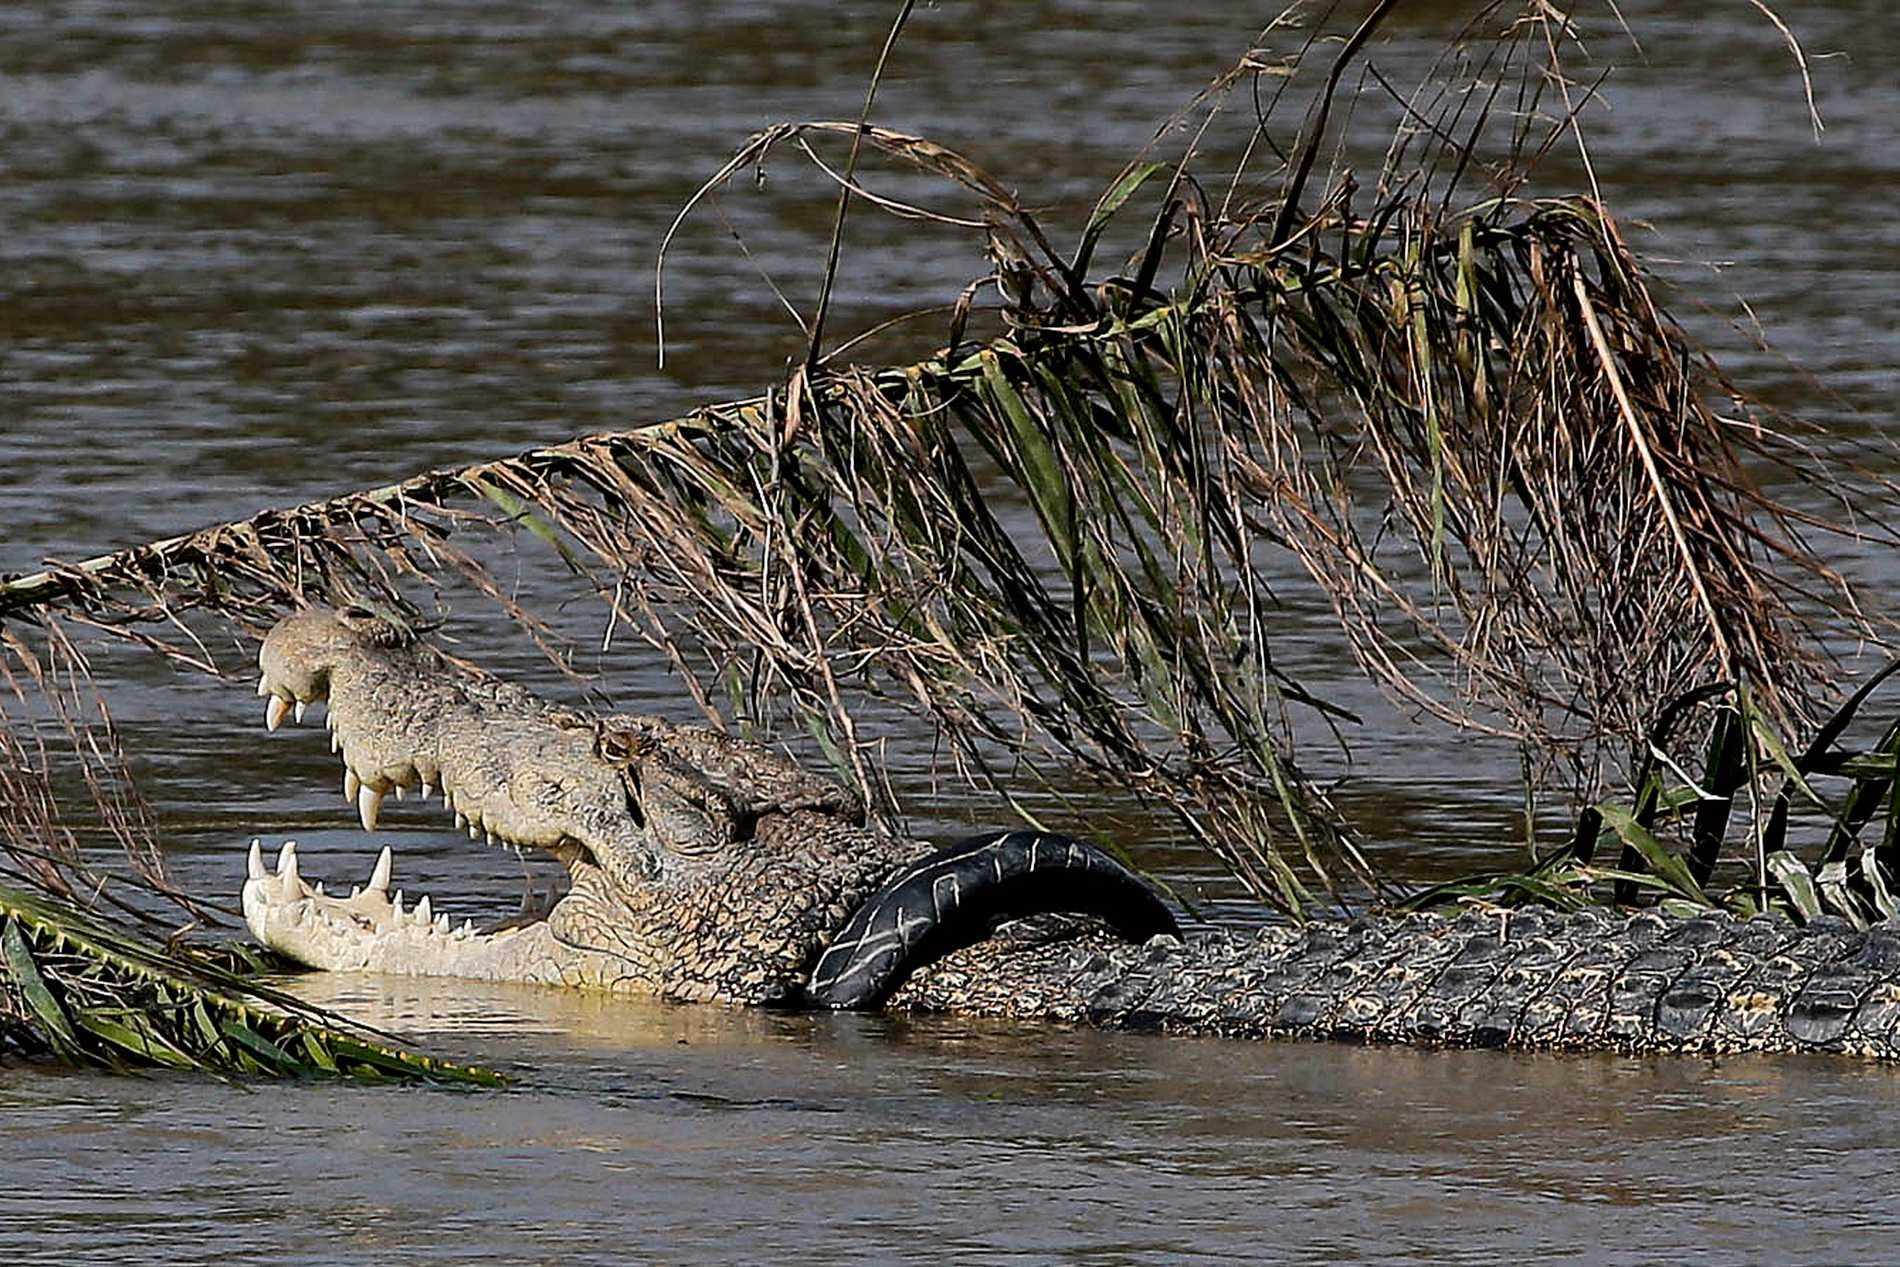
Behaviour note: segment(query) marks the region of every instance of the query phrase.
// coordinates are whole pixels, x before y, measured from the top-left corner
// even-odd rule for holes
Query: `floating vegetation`
[[[183,946],[166,946],[53,896],[0,884],[0,1054],[114,1071],[144,1068],[174,1069],[238,1077],[323,1077],[499,1088],[507,1081],[494,1071],[406,1051],[343,1019],[252,981],[214,953]]]
[[[1605,799],[1579,814],[1573,837],[1524,869],[1467,877],[1411,895],[1403,905],[1414,909],[1474,898],[1504,906],[1539,904],[1573,909],[1608,902],[1629,906],[1647,898],[1680,913],[1719,907],[1747,916],[1771,911],[1802,921],[1831,914],[1863,929],[1900,913],[1900,800],[1893,795],[1900,744],[1900,719],[1887,725],[1871,748],[1853,749],[1840,742],[1875,693],[1900,667],[1897,661],[1868,679],[1816,732],[1806,747],[1793,751],[1745,692],[1719,683],[1676,700],[1651,736],[1648,760],[1639,768],[1634,802]],[[1705,755],[1693,774],[1669,756],[1670,732],[1698,707],[1709,711]],[[1819,827],[1820,848],[1807,860],[1792,846],[1791,823],[1800,816]],[[1732,882],[1716,887],[1717,865],[1725,865]],[[1754,802],[1738,816],[1738,800]]]

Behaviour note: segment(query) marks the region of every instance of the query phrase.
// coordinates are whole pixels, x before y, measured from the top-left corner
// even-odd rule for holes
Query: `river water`
[[[1208,1043],[933,1022],[759,1016],[433,983],[304,978],[308,995],[462,1055],[526,1071],[526,1087],[503,1096],[302,1086],[249,1093],[214,1085],[0,1070],[0,1251],[18,1262],[939,1261],[1184,1259],[1850,1261],[1891,1257],[1898,1083],[1889,1071],[1810,1061],[1638,1061]],[[0,566],[18,572],[294,501],[744,395],[775,379],[802,342],[753,263],[808,305],[822,262],[833,193],[784,164],[692,222],[668,268],[668,362],[655,368],[651,292],[657,239],[691,190],[760,125],[854,113],[889,8],[815,3],[32,3],[0,7]],[[1607,198],[1682,287],[1677,308],[1749,390],[1846,434],[1881,434],[1897,390],[1899,23],[1874,0],[1792,11],[1829,129],[1816,141],[1781,35],[1744,0],[1623,5],[1640,55],[1604,11],[1590,17],[1591,53],[1620,64],[1590,122],[1593,167]],[[960,148],[1068,224],[1159,121],[1237,56],[1269,15],[1218,5],[1047,2],[989,6],[946,2],[920,8],[881,90],[879,118]],[[235,891],[244,839],[296,833],[320,874],[354,880],[375,847],[348,826],[321,739],[308,729],[263,741],[249,693],[110,656],[100,666],[181,880],[207,892]],[[1495,857],[1516,805],[1512,754],[1421,731],[1344,673],[1338,650],[1317,637],[1293,671],[1374,719],[1351,794],[1374,848],[1442,873]],[[833,330],[946,299],[985,265],[971,240],[860,212],[853,218]],[[400,867],[462,916],[505,909],[517,880],[412,810],[391,807]],[[1458,8],[1402,5],[1370,59],[1401,84],[1420,73]],[[986,814],[899,746],[896,781],[923,825],[947,830]],[[679,713],[679,691],[659,669],[631,665],[616,675],[622,704]],[[546,676],[528,649],[508,644],[484,658]],[[1192,888],[1208,871],[1164,853],[1161,864]],[[1854,565],[1879,586],[1893,565],[1875,556]]]

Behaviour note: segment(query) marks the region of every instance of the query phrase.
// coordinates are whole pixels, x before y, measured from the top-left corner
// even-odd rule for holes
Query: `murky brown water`
[[[1895,1076],[1847,1064],[1546,1059],[1204,1043],[845,1018],[784,1018],[390,982],[308,981],[304,989],[467,1054],[535,1067],[531,1088],[504,1097],[303,1087],[248,1094],[206,1084],[0,1072],[0,1250],[19,1261],[676,1261],[1200,1258],[1866,1260],[1891,1256]],[[0,571],[26,569],[278,504],[739,395],[773,379],[800,341],[715,214],[688,230],[669,270],[669,363],[654,369],[650,298],[653,248],[676,207],[746,134],[770,120],[851,113],[888,7],[820,4],[144,4],[127,1],[0,7]],[[1648,56],[1631,57],[1604,20],[1592,45],[1624,62],[1592,127],[1593,157],[1606,194],[1691,288],[1683,309],[1749,388],[1845,431],[1881,432],[1896,394],[1898,22],[1874,0],[1804,6],[1798,13],[1830,131],[1815,144],[1779,36],[1745,2],[1624,6]],[[1240,52],[1257,18],[1217,6],[944,3],[920,11],[883,89],[881,117],[955,145],[1071,220],[1161,117]],[[262,744],[249,694],[119,661],[103,665],[182,876],[198,887],[235,890],[244,838],[295,831],[321,871],[349,880],[372,851],[346,824],[320,738],[308,730]],[[1514,812],[1512,757],[1416,731],[1340,676],[1338,650],[1316,637],[1289,668],[1376,718],[1351,795],[1379,844],[1469,866]],[[941,299],[985,267],[971,243],[862,213],[854,218],[836,329]],[[833,195],[784,164],[767,189],[723,201],[756,259],[796,297],[814,291]],[[400,865],[471,914],[511,900],[491,858],[395,809]],[[1373,57],[1401,82],[1434,50],[1453,5],[1408,5]],[[899,747],[897,778],[927,825],[983,816]],[[665,675],[630,661],[612,666],[624,704],[678,710]],[[1737,293],[1801,371],[1750,343]],[[489,656],[540,673],[529,651],[509,644]],[[1878,584],[1891,559],[1856,561]]]
[[[613,1262],[1396,1261],[1889,1262],[1900,1074],[1829,1062],[1582,1059],[1215,1042],[643,1006],[480,987],[343,981],[324,997],[357,1013],[435,1034],[437,1044],[534,1065],[533,1087],[506,1096],[294,1086],[244,1094],[200,1083],[0,1073],[0,1244],[14,1261],[73,1263],[234,1262],[328,1263]]]

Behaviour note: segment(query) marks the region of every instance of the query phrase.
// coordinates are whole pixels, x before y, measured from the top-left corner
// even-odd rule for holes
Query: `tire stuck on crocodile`
[[[273,871],[253,841],[241,902],[257,940],[309,968],[466,977],[632,992],[691,1002],[944,1011],[1197,1034],[1632,1052],[1828,1051],[1890,1059],[1900,1055],[1900,928],[1854,929],[1842,922],[1530,911],[1369,917],[1293,928],[1180,932],[1166,906],[1138,877],[1096,847],[1061,836],[1017,830],[941,848],[872,831],[852,794],[762,746],[648,716],[584,716],[450,660],[423,640],[361,609],[308,609],[280,620],[259,651],[268,728],[323,703],[346,794],[372,833],[386,796],[435,792],[472,838],[547,852],[566,868],[569,889],[545,908],[483,932],[391,891],[395,860],[385,847],[365,885],[339,899],[305,878],[295,843],[283,845]]]

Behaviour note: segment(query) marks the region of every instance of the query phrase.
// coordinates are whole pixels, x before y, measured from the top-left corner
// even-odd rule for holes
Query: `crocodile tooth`
[[[276,732],[281,726],[285,716],[290,710],[290,703],[284,696],[272,694],[267,705],[266,718],[267,731]]]
[[[453,796],[445,781],[442,791],[442,802],[446,812],[455,813],[455,804]]]
[[[325,893],[323,881],[319,880],[314,883],[314,893],[318,896],[324,896]]]
[[[484,832],[483,834],[486,843],[491,847],[497,845],[497,840],[495,836],[492,832]]]
[[[352,768],[345,765],[343,783],[343,788],[345,799],[353,803],[357,801],[361,785],[359,778]]]
[[[277,873],[280,879],[287,878],[293,882],[298,881],[297,848],[295,841],[286,841],[281,847],[277,862]]]
[[[357,885],[352,885],[349,898],[354,899],[362,893],[362,887]]]
[[[415,922],[420,925],[428,925],[433,922],[433,918],[430,897],[425,894],[417,903],[413,913]]]
[[[384,846],[377,859],[368,882],[368,889],[380,893],[386,893],[391,877],[393,865],[393,855],[390,847]]]
[[[434,917],[434,930],[440,933],[446,933],[450,931],[450,926],[451,922],[449,917],[445,912]]]
[[[453,935],[458,938],[466,938],[474,935],[474,930],[472,919],[465,919],[462,924],[455,929]]]
[[[267,873],[261,852],[261,842],[254,837],[250,843],[248,862],[248,878],[252,880],[264,879]]]
[[[293,715],[296,723],[301,724],[304,718],[307,706],[305,701],[301,700],[297,700],[293,707]]]
[[[392,899],[393,921],[398,924],[404,922],[405,914],[403,909],[404,899],[404,894],[403,890],[397,890]]]
[[[480,838],[480,833],[477,827],[472,824],[468,828],[468,837],[472,840],[476,840]]]
[[[404,786],[400,783],[396,783],[393,788],[395,799],[400,802],[405,799],[405,795]]]
[[[257,689],[257,696],[261,698],[268,696],[271,692],[268,683],[267,677],[261,677]]]
[[[462,829],[469,826],[467,817],[458,811],[454,815],[454,824],[457,829]]]
[[[357,806],[361,823],[366,832],[373,832],[376,828],[381,805],[383,800],[383,794],[367,783],[360,787],[357,798]]]
[[[340,752],[342,745],[342,740],[339,732],[331,731],[331,738],[330,745],[332,753]]]
[[[434,791],[434,787],[431,781],[423,779],[420,784],[419,796],[421,800],[427,801]]]

